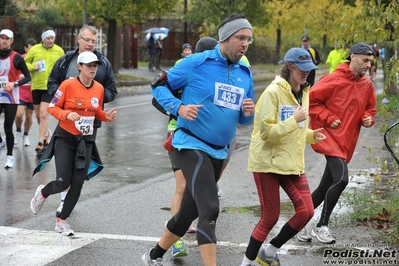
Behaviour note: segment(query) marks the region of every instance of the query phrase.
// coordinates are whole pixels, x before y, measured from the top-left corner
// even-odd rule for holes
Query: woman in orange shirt
[[[55,155],[56,176],[56,180],[50,182],[46,185],[39,185],[33,198],[30,206],[33,213],[38,214],[48,196],[59,193],[70,187],[69,191],[65,199],[63,208],[60,216],[56,221],[55,231],[67,236],[75,234],[66,221],[78,201],[84,181],[92,178],[99,174],[104,168],[97,150],[93,133],[93,124],[95,118],[102,121],[109,122],[117,118],[117,111],[114,109],[107,111],[102,110],[104,94],[104,90],[101,84],[94,80],[98,65],[102,63],[93,52],[84,52],[78,55],[78,62],[79,76],[73,79],[66,80],[62,83],[49,104],[48,112],[56,118],[59,122],[55,130],[51,140],[38,165],[34,171],[34,174],[44,168],[45,164]]]

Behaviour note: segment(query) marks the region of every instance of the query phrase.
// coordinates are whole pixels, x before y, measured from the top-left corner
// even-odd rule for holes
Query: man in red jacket
[[[370,45],[362,42],[354,45],[346,59],[350,62],[340,64],[335,71],[322,77],[310,90],[309,114],[311,118],[310,123],[312,129],[323,127],[326,138],[323,142],[311,145],[313,149],[326,157],[327,163],[320,184],[312,194],[314,209],[324,202],[320,220],[310,234],[323,243],[334,243],[335,241],[328,227],[329,218],[341,194],[348,184],[348,164],[352,158],[362,126],[369,128],[375,124],[374,116],[376,112],[376,96],[372,82],[365,76],[374,58],[374,52]],[[311,241],[305,230],[298,233],[297,238],[302,241]]]

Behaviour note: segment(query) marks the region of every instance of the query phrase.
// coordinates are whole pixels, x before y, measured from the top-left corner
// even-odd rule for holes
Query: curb
[[[149,80],[142,80],[138,81],[117,81],[116,83],[116,87],[134,86],[149,85],[151,81]]]
[[[151,88],[149,80],[147,84],[138,85],[124,86],[117,86],[118,96],[129,96],[143,94],[150,94],[151,92]]]

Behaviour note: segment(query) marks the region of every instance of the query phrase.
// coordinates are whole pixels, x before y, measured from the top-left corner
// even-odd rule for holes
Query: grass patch
[[[399,104],[399,100],[398,96],[395,96],[377,95],[377,106],[378,114],[384,118],[389,118],[393,117],[397,118],[398,116]],[[384,98],[390,102],[387,103],[381,103]]]
[[[139,67],[148,67],[148,64],[150,64],[146,61],[139,61],[138,64]]]
[[[263,64],[259,65],[255,64],[250,66],[253,68],[269,71],[268,72],[277,74],[278,73],[279,73],[281,69],[281,65],[269,64]]]
[[[385,193],[378,189],[381,185],[372,189],[372,191],[367,192],[366,190],[358,189],[354,189],[349,192],[344,192],[342,195],[342,199],[344,203],[352,208],[352,211],[348,214],[349,220],[361,225],[375,229],[379,236],[380,240],[381,240],[392,246],[399,246],[399,194],[397,189],[391,190],[389,188],[385,188]],[[387,181],[389,187],[390,180]],[[395,184],[398,179],[394,177],[396,180]]]
[[[117,82],[120,81],[144,81],[148,80],[148,79],[141,77],[134,76],[125,74],[121,74],[117,73],[119,74],[114,74],[115,79]]]

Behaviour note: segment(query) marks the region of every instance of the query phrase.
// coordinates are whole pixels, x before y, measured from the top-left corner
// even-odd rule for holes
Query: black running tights
[[[4,110],[4,129],[7,147],[7,155],[13,155],[14,140],[13,127],[14,122],[16,113],[17,111],[18,104],[0,104],[0,115]],[[1,138],[0,136],[0,140],[5,141]]]
[[[223,163],[223,160],[219,160],[211,157],[207,154],[198,150],[183,150],[174,150],[178,165],[180,166],[186,180],[186,186],[179,211],[176,215],[169,220],[167,227],[170,232],[181,237],[185,234],[191,223],[195,219],[199,217],[197,228],[197,241],[199,245],[212,243],[216,243],[216,236],[215,234],[216,222],[219,212],[219,201],[217,193],[216,183],[219,179]]]
[[[324,200],[324,203],[320,219],[316,227],[324,226],[328,226],[329,219],[332,212],[337,203],[340,196],[346,187],[348,183],[348,168],[346,160],[342,159],[342,158],[326,156],[327,163],[325,169],[325,170],[319,185],[316,189],[312,194],[312,198],[315,210]]]

